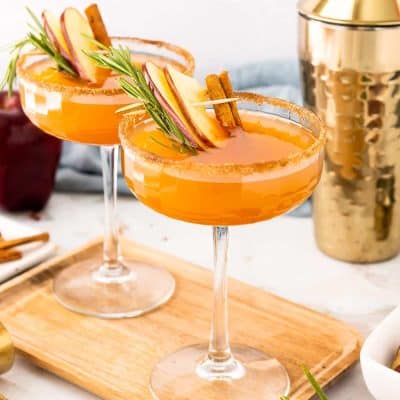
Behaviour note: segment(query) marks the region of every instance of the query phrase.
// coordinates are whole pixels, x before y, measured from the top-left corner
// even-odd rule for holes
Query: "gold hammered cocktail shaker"
[[[306,104],[317,112],[327,126],[328,138],[326,147],[324,172],[319,186],[314,196],[314,224],[317,243],[321,250],[332,257],[352,262],[370,262],[384,260],[395,256],[400,249],[400,0],[303,0],[298,3],[299,19],[299,50],[304,100]]]

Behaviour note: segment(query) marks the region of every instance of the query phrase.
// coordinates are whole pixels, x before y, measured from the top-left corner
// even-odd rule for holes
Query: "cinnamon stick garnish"
[[[228,98],[234,97],[234,93],[232,85],[227,71],[223,71],[219,76],[220,81],[226,96]],[[230,102],[229,105],[231,109],[233,116],[237,126],[242,126],[242,124],[238,109],[238,107],[236,102]]]
[[[213,107],[217,118],[223,127],[228,128],[235,128],[236,124],[234,117],[229,104],[227,103],[223,103],[221,104],[214,104]],[[228,98],[221,84],[221,82],[218,76],[214,74],[206,76],[206,83],[207,85],[209,98],[212,100],[218,100]]]
[[[0,264],[3,263],[4,263],[17,260],[22,258],[22,254],[20,251],[14,250],[0,250]]]
[[[111,46],[111,41],[104,23],[100,12],[98,7],[95,3],[88,6],[85,10],[86,15],[94,36],[97,41],[108,47]]]
[[[47,233],[42,233],[34,235],[20,238],[19,238],[8,240],[4,240],[0,241],[0,251],[10,249],[17,246],[34,242],[41,241],[45,242],[49,240],[49,234]]]

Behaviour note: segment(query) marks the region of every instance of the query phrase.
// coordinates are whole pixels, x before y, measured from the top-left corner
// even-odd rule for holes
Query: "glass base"
[[[281,396],[287,396],[290,390],[290,382],[288,374],[284,366],[277,360],[254,348],[243,346],[234,346],[232,351],[235,358],[228,365],[210,370],[210,364],[206,357],[209,346],[203,345],[193,345],[182,349],[165,357],[154,368],[150,382],[153,399],[158,400],[172,399],[177,400],[247,400],[251,399],[268,400],[279,400]]]
[[[154,309],[168,301],[174,292],[175,288],[175,281],[173,277],[167,270],[139,262],[125,261],[118,263],[117,267],[111,270],[99,260],[99,256],[86,259],[64,269],[55,277],[53,287],[56,298],[63,306],[71,310],[82,314],[104,318],[125,318],[138,316]]]

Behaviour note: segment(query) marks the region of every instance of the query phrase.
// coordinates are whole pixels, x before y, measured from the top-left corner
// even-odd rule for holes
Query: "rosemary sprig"
[[[327,396],[324,393],[322,389],[314,377],[306,366],[303,366],[303,371],[310,383],[313,387],[320,400],[328,400]]]
[[[327,396],[324,393],[322,389],[312,374],[306,366],[303,366],[302,368],[305,375],[308,380],[314,389],[320,400],[328,400]],[[279,400],[290,400],[290,398],[286,396],[282,396]]]
[[[16,77],[16,65],[22,49],[28,44],[48,55],[56,64],[58,69],[63,71],[73,76],[77,76],[75,69],[69,61],[57,51],[44,29],[43,25],[34,13],[28,8],[26,9],[32,21],[28,25],[29,31],[26,36],[26,37],[9,47],[10,59],[6,72],[0,84],[0,90],[7,86],[9,94],[11,94]]]
[[[85,53],[94,63],[100,67],[109,69],[123,76],[119,80],[120,87],[131,97],[138,100],[142,103],[143,107],[155,122],[163,133],[175,142],[171,148],[182,152],[196,152],[196,148],[190,143],[156,98],[150,88],[141,69],[132,63],[130,49],[122,46],[116,47],[107,47],[96,42],[99,46],[101,50],[96,52]]]
[[[8,90],[8,94],[10,97],[12,92],[14,83],[16,76],[16,68],[18,59],[21,51],[24,46],[29,43],[27,39],[24,39],[14,44],[10,52],[10,60],[6,69],[6,71],[2,80],[0,83],[0,90],[7,86]]]

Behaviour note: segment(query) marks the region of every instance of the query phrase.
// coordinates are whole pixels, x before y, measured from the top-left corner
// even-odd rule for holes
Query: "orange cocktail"
[[[322,159],[318,151],[309,157],[316,145],[316,139],[308,129],[296,123],[251,111],[242,111],[241,115],[243,128],[236,128],[231,131],[231,137],[223,147],[200,152],[194,155],[180,154],[159,144],[165,139],[157,128],[154,122],[135,126],[134,120],[126,117],[121,128],[124,133],[123,172],[129,187],[142,202],[160,213],[189,222],[210,225],[232,225],[245,224],[269,219],[286,212],[304,201],[311,193],[318,182],[321,173]]]
[[[161,267],[121,258],[118,236],[119,227],[116,212],[118,155],[119,149],[118,124],[122,116],[115,111],[133,101],[118,85],[120,75],[105,68],[96,68],[96,79],[91,81],[61,71],[48,56],[36,53],[24,53],[19,59],[17,66],[22,107],[33,123],[49,134],[69,141],[100,146],[103,171],[103,184],[105,196],[105,228],[103,252],[103,259],[99,261],[97,253],[82,262],[76,263],[61,271],[54,280],[54,292],[60,303],[71,310],[90,315],[107,318],[133,317],[151,310],[167,301],[173,293],[175,288],[174,278],[168,271]],[[185,50],[165,42],[135,38],[111,38],[113,46],[126,48],[131,62],[140,68],[144,62],[150,60],[156,65],[163,67],[168,64],[187,74],[193,74],[194,58]],[[77,14],[74,10],[69,9],[65,12]],[[78,53],[86,56],[79,48]],[[84,58],[81,62],[89,62]]]
[[[174,99],[169,96],[170,116],[185,115],[192,125],[183,125],[186,136],[198,139],[192,132],[201,133],[213,144],[192,150],[171,145],[171,138],[160,131],[154,121],[141,121],[129,116],[124,117],[120,127],[123,172],[128,185],[140,201],[162,214],[185,221],[213,226],[214,252],[214,301],[209,345],[197,344],[182,348],[160,360],[153,370],[150,385],[153,398],[159,400],[173,398],[177,400],[227,399],[246,400],[250,398],[277,399],[287,395],[290,389],[290,380],[285,368],[279,361],[259,350],[243,345],[231,347],[228,334],[226,261],[227,257],[228,226],[267,220],[288,211],[305,200],[315,188],[321,175],[324,130],[318,118],[310,112],[285,101],[246,93],[232,93],[227,97],[210,101],[214,106],[238,100],[237,109],[229,106],[236,123],[235,127],[221,130],[229,117],[219,109],[198,111],[207,101],[199,103],[193,94],[193,87],[202,97],[204,92],[201,86],[181,76],[183,84],[179,87],[173,79],[168,80],[179,104],[185,112],[173,114]],[[209,96],[216,94],[212,83],[215,75],[209,75],[207,83]],[[166,92],[163,79],[153,80]],[[223,140],[214,133],[218,130],[225,135]],[[213,132],[205,130],[205,126],[212,127]],[[167,79],[174,76],[167,70]]]
[[[55,64],[45,56],[36,55],[23,55],[19,61],[18,72],[20,87],[21,100],[24,110],[30,119],[45,132],[63,139],[86,144],[105,145],[119,144],[118,131],[118,125],[120,118],[116,110],[133,101],[118,87],[118,75],[107,70],[102,71],[98,82],[91,82],[73,77],[55,68]],[[113,45],[128,46],[136,51],[132,56],[133,62],[139,65],[149,60],[158,65],[163,66],[169,63],[188,74],[192,74],[194,66],[192,56],[183,49],[164,42],[134,38],[114,38]],[[167,56],[156,55],[160,49],[167,52]]]

